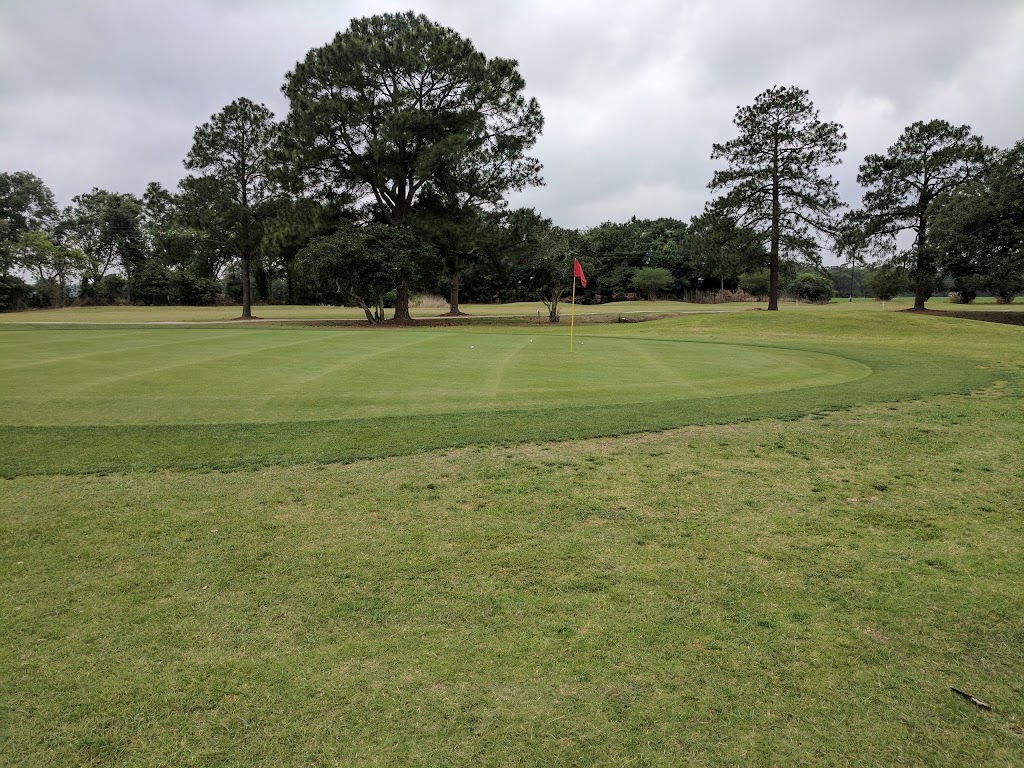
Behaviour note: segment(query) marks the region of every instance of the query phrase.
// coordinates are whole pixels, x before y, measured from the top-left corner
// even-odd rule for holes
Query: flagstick
[[[570,352],[574,351],[573,350],[574,316],[575,300],[575,292],[576,278],[574,274],[573,278],[572,291],[570,337]]]

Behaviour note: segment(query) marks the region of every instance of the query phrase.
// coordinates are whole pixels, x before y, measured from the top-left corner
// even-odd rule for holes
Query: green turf
[[[241,306],[201,307],[79,307],[6,313],[0,313],[0,325],[45,324],[218,323],[236,320],[241,314]],[[730,313],[766,309],[767,302],[753,302],[701,304],[672,301],[630,301],[576,306],[577,318],[629,316],[635,315],[722,312]],[[344,320],[365,322],[365,316],[361,309],[349,307],[272,305],[253,307],[253,314],[264,321]],[[521,302],[505,304],[462,305],[461,309],[469,315],[468,320],[485,317],[521,317],[546,322],[547,310],[541,302]],[[913,299],[902,298],[884,304],[870,300],[859,299],[852,303],[838,299],[830,305],[835,311],[844,311],[853,308],[863,311],[893,311],[910,307]],[[447,307],[411,306],[411,313],[414,318],[437,318],[447,311]],[[788,311],[817,312],[820,306],[783,300],[782,306]],[[951,307],[946,299],[932,299],[928,308]],[[562,303],[560,310],[565,318],[569,318],[570,306]],[[983,308],[996,308],[995,304],[986,304]]]
[[[17,395],[60,409],[116,386],[133,423],[62,425],[41,407],[35,424],[13,424],[15,410],[4,404],[4,478],[0,481],[0,613],[5,619],[0,655],[0,765],[530,765],[1019,765],[1024,763],[1024,517],[1024,329],[945,318],[827,308],[816,311],[698,315],[638,325],[588,326],[577,353],[553,356],[551,365],[593,365],[592,347],[625,352],[636,367],[646,354],[681,357],[665,381],[686,373],[687,354],[771,355],[780,366],[840,358],[871,375],[777,391],[644,399],[659,367],[646,362],[627,398],[590,405],[555,398],[538,409],[505,396],[466,412],[445,411],[447,398],[478,399],[500,364],[463,393],[443,378],[450,352],[521,349],[522,329],[411,331],[217,329],[0,331],[3,397],[10,397],[20,369],[55,354],[73,367],[76,348],[92,372],[65,377],[62,405],[44,382]],[[238,355],[331,367],[313,351],[372,341],[386,358],[405,344],[443,376],[433,408],[409,398],[405,413],[318,420],[171,424],[151,378],[161,359],[187,361],[217,337]],[[260,392],[260,365],[244,389],[267,414],[286,404]],[[272,374],[261,374],[265,391],[305,379],[299,371]],[[542,329],[531,344],[568,345],[563,329]],[[984,712],[950,692],[955,685],[994,705]],[[417,387],[416,370],[390,370]],[[188,399],[188,375],[173,398]],[[181,342],[151,349],[154,338]]]
[[[871,374],[865,365],[837,356],[779,348],[593,336],[577,340],[572,355],[566,338],[549,334],[491,335],[413,330],[401,333],[313,332],[305,330],[210,331],[149,329],[128,331],[58,331],[0,336],[0,388],[3,392],[3,425],[103,425],[311,421],[460,412],[487,409],[563,407],[581,403],[600,404],[731,396],[838,384]]]
[[[166,467],[218,468],[288,462],[354,460],[483,442],[512,442],[606,435],[773,416],[794,417],[818,410],[981,388],[1005,374],[989,359],[970,364],[970,351],[961,359],[937,354],[952,339],[968,346],[1014,334],[1015,329],[981,330],[961,321],[882,314],[743,315],[697,315],[642,325],[592,326],[578,335],[575,353],[569,354],[565,328],[417,331],[368,331],[309,329],[182,329],[38,330],[0,333],[3,419],[0,425],[0,472],[6,475],[37,472],[87,472]],[[939,346],[920,330],[925,328],[946,329]],[[880,343],[895,327],[905,329],[906,338]]]

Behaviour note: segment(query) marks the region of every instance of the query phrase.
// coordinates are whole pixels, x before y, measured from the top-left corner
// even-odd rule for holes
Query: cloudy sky
[[[689,217],[702,211],[715,165],[709,158],[712,143],[732,138],[734,111],[774,84],[807,88],[823,119],[840,122],[848,134],[849,150],[836,174],[845,200],[857,203],[856,166],[868,152],[883,152],[912,121],[938,118],[970,126],[990,144],[1006,147],[1024,135],[1024,4],[1018,0],[527,0],[403,0],[0,0],[0,171],[29,170],[44,179],[62,204],[93,187],[140,194],[150,180],[176,187],[195,127],[240,95],[264,103],[282,118],[288,106],[280,91],[286,73],[312,48],[327,43],[355,17],[412,8],[470,38],[485,55],[518,59],[530,95],[539,99],[547,125],[534,153],[543,163],[546,186],[516,195],[512,204],[535,206],[561,226],[584,227],[633,217]]]

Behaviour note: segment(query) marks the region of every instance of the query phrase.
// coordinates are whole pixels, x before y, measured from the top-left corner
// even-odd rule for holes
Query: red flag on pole
[[[578,259],[574,259],[574,277],[579,278],[582,286],[585,287],[587,286],[587,281],[581,266]]]

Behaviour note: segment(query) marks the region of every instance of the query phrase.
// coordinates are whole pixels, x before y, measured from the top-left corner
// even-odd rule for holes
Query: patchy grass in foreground
[[[466,449],[342,465],[295,466],[226,473],[142,473],[101,477],[24,477],[0,482],[4,639],[0,670],[5,689],[0,762],[10,765],[439,765],[802,764],[1015,765],[1024,760],[1024,560],[1024,474],[1020,392],[1002,387],[982,396],[945,396],[801,419],[695,428],[625,439]],[[965,689],[995,706],[985,713],[952,694],[949,686]]]

